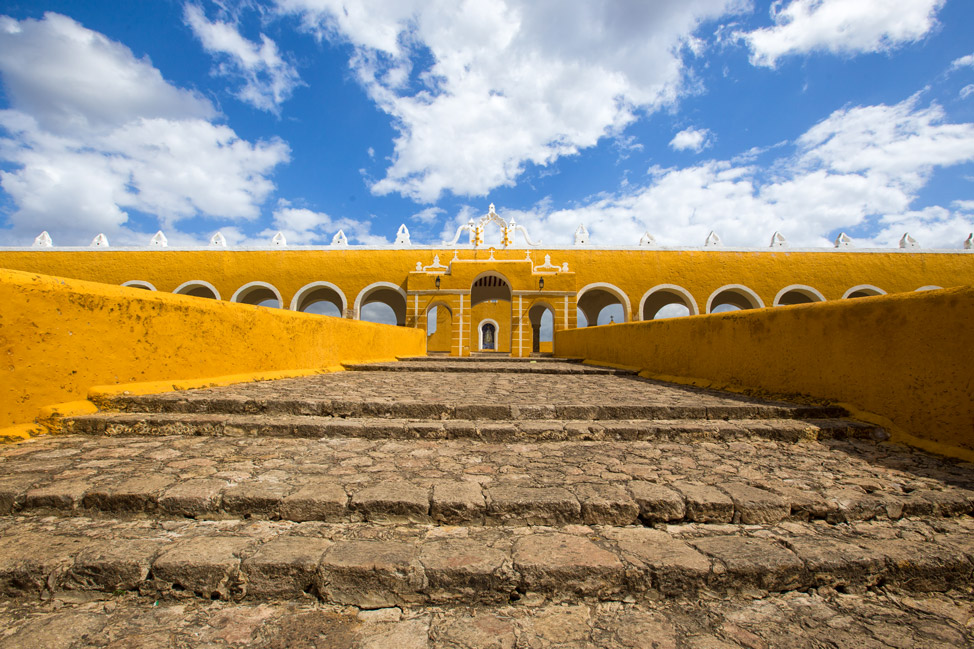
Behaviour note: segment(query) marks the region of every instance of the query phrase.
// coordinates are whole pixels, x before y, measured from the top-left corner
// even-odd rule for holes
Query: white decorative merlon
[[[704,244],[705,247],[717,247],[722,245],[720,237],[712,230],[707,237]]]
[[[582,225],[581,223],[574,233],[574,245],[587,245],[588,243],[589,234],[583,223]]]
[[[212,247],[220,247],[227,248],[227,242],[225,236],[221,232],[217,232],[209,239],[209,245]]]
[[[168,241],[164,234],[160,229],[150,240],[150,247],[168,247]]]
[[[337,247],[348,247],[348,240],[343,230],[339,230],[334,236],[332,240],[331,245]]]
[[[446,266],[442,265],[438,255],[434,255],[433,263],[428,266],[422,266],[421,262],[417,262],[417,270],[420,270],[428,272],[445,272],[450,269]]]
[[[839,234],[835,240],[834,244],[835,248],[844,248],[851,247],[851,238],[843,232]]]
[[[920,248],[920,246],[916,239],[909,235],[909,233],[905,233],[899,242],[899,248],[904,249],[913,249]]]
[[[42,231],[34,240],[33,247],[52,247],[53,243],[52,239],[47,231]]]
[[[272,246],[279,247],[286,247],[287,245],[286,238],[282,231],[278,231],[272,239]]]
[[[91,247],[109,247],[109,242],[106,236],[102,232],[93,239],[91,243]]]
[[[552,264],[551,259],[549,254],[545,254],[544,264],[534,267],[534,273],[549,272],[553,273],[561,271],[561,267]]]
[[[639,241],[639,246],[654,246],[656,243],[655,237],[647,231],[642,236]]]
[[[968,237],[964,242],[963,246],[965,250],[970,250],[974,249],[974,233],[970,233]]]
[[[775,231],[772,236],[770,246],[772,248],[781,248],[786,247],[787,243],[785,238],[779,231]]]
[[[407,246],[411,245],[410,236],[409,232],[405,224],[401,224],[401,225],[397,232],[395,243],[394,245],[399,246]]]

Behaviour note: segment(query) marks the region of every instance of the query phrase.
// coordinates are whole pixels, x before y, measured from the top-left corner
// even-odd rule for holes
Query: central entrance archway
[[[470,349],[511,353],[512,319],[512,288],[507,278],[495,271],[488,271],[475,278],[471,286],[470,298],[471,312],[471,322],[477,326],[471,328]]]

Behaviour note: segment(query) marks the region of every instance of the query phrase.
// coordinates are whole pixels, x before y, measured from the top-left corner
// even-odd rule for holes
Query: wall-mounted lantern
[[[441,279],[438,275],[435,279],[435,286],[437,290],[439,290],[441,282]]]
[[[540,278],[539,281],[539,290],[543,290],[544,288],[544,278]]]

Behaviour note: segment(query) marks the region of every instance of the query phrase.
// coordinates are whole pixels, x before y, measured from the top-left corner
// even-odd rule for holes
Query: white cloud
[[[374,0],[352,4],[334,0],[276,0],[280,11],[299,14],[308,28],[331,39],[349,42],[355,49],[351,66],[378,106],[393,117],[398,133],[390,167],[371,189],[378,194],[397,192],[419,201],[432,202],[444,191],[479,197],[497,186],[511,185],[529,164],[542,166],[596,144],[602,138],[617,135],[641,113],[672,104],[686,90],[687,78],[681,53],[694,46],[693,34],[702,22],[747,5],[743,0],[660,0],[650,3],[535,2],[526,0],[486,3],[416,0]]]
[[[273,213],[272,227],[265,230],[252,239],[241,239],[240,245],[267,246],[274,235],[279,231],[284,233],[288,245],[329,245],[337,231],[342,230],[351,243],[371,245],[384,245],[389,243],[388,239],[370,233],[371,221],[358,221],[346,218],[334,219],[326,213],[314,211],[306,208],[295,208],[283,203]]]
[[[966,99],[972,95],[974,95],[974,84],[968,84],[959,91],[959,95],[962,99]]]
[[[688,128],[676,134],[668,145],[675,150],[681,151],[690,150],[698,153],[711,145],[712,140],[711,133],[706,129],[698,129]]]
[[[288,99],[301,81],[296,69],[282,58],[274,41],[261,33],[260,45],[243,37],[234,24],[217,21],[209,22],[200,6],[188,3],[184,8],[184,19],[201,43],[205,50],[219,59],[221,63],[213,70],[218,75],[241,80],[242,86],[235,94],[239,99],[261,110],[277,113],[282,103]]]
[[[410,216],[410,220],[418,222],[426,225],[430,225],[434,223],[438,220],[439,215],[445,212],[442,208],[434,207],[428,207]]]
[[[838,229],[876,231],[856,238],[858,246],[894,246],[907,230],[926,247],[958,247],[971,228],[969,202],[954,202],[954,211],[937,205],[915,211],[911,206],[936,168],[974,161],[974,124],[948,124],[940,106],[918,107],[916,96],[898,104],[839,109],[796,140],[794,152],[776,161],[771,178],[762,168],[730,161],[709,161],[683,169],[651,169],[651,181],[570,209],[552,210],[547,200],[529,210],[501,213],[506,218],[514,216],[535,236],[552,245],[572,245],[574,229],[583,222],[589,230],[592,245],[635,245],[647,229],[664,246],[700,246],[711,229],[717,231],[727,246],[767,246],[773,231],[780,230],[792,246],[830,246],[825,234]]]
[[[951,69],[957,69],[963,67],[974,67],[974,54],[970,54],[956,59],[951,63]]]
[[[209,102],[195,94],[169,85],[147,60],[137,60],[127,48],[63,16],[48,13],[43,20],[2,20],[0,27],[0,69],[12,108],[0,112],[0,159],[13,167],[0,173],[0,184],[16,205],[5,236],[15,242],[47,228],[63,244],[86,244],[100,231],[114,241],[144,244],[145,235],[130,231],[128,208],[159,216],[159,226],[178,236],[172,229],[179,220],[196,216],[241,219],[257,218],[260,205],[275,187],[268,176],[275,166],[288,159],[288,147],[280,140],[252,143],[239,139],[231,128],[208,121],[218,114]]]
[[[814,0],[791,0],[785,7],[781,1],[772,4],[771,15],[775,26],[735,34],[747,42],[752,52],[751,61],[756,65],[774,67],[779,59],[789,55],[823,51],[835,54],[851,54],[887,51],[904,44],[921,40],[936,24],[936,14],[946,0]]]

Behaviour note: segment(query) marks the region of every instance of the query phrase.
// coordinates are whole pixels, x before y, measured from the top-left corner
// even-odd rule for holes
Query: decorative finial
[[[902,237],[899,242],[899,248],[904,249],[916,249],[920,248],[919,242],[908,233],[905,233]]]
[[[218,231],[211,237],[209,243],[211,247],[220,247],[227,248],[227,242],[223,234]]]
[[[576,229],[574,236],[574,245],[584,245],[588,244],[588,240],[589,234],[583,223]]]
[[[164,234],[160,229],[150,240],[150,247],[168,247],[168,241]]]
[[[109,247],[109,242],[106,236],[102,232],[93,239],[91,243],[91,247]]]
[[[337,247],[348,247],[348,241],[346,236],[343,231],[344,230],[339,230],[334,236],[332,240],[331,245]]]
[[[651,246],[655,245],[656,241],[654,236],[647,231],[642,236],[639,241],[639,246]]]
[[[844,248],[851,247],[852,239],[843,232],[836,237],[834,244],[835,248]]]
[[[53,243],[52,239],[47,231],[42,231],[34,240],[33,247],[52,247]]]
[[[722,242],[720,238],[714,231],[710,231],[710,232],[705,241],[704,246],[707,247],[717,247],[722,246]]]
[[[410,236],[409,232],[405,224],[402,224],[397,232],[396,240],[394,245],[401,246],[407,246],[411,245]]]
[[[286,238],[282,231],[278,231],[272,239],[272,245],[276,247],[286,247],[287,245]]]
[[[784,236],[779,232],[775,231],[772,236],[770,246],[772,248],[782,248],[787,246],[787,242]]]

